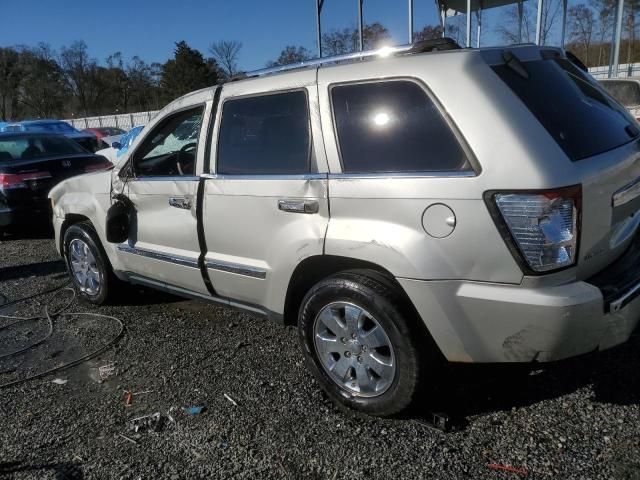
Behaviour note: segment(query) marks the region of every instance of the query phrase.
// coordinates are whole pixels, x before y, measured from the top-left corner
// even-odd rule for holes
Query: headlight
[[[581,200],[581,189],[580,186],[550,191],[530,192],[514,192],[492,193],[492,199],[500,214],[496,220],[501,223],[503,235],[508,244],[514,249],[529,269],[535,273],[547,272],[574,265],[577,258]]]

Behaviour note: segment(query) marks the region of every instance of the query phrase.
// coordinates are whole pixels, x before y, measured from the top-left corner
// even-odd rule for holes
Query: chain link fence
[[[126,130],[139,125],[146,125],[150,120],[154,118],[158,111],[141,112],[122,114],[88,117],[67,119],[63,120],[80,130],[87,128],[110,127],[117,127]]]

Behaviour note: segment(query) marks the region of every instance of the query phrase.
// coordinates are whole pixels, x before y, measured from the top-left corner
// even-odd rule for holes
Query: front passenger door
[[[158,281],[162,284],[208,295],[198,264],[200,250],[197,233],[196,200],[199,178],[196,173],[198,161],[201,157],[204,143],[200,145],[206,108],[204,104],[181,110],[172,114],[162,121],[149,133],[132,154],[131,165],[132,177],[126,180],[125,191],[135,206],[135,215],[129,240],[117,247],[123,254],[123,261],[128,271],[148,279]]]

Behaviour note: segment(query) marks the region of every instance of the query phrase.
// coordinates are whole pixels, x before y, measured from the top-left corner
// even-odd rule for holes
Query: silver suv
[[[267,72],[186,95],[165,107],[138,137],[114,170],[71,178],[51,190],[57,244],[79,293],[90,302],[102,304],[122,280],[245,310],[298,326],[300,341],[309,369],[333,401],[375,415],[394,415],[412,403],[421,380],[445,360],[452,362],[548,362],[610,347],[627,340],[640,317],[640,246],[636,233],[640,219],[640,131],[635,120],[588,75],[571,63],[560,49],[526,46],[478,50],[466,49],[424,53],[402,48],[367,54],[355,61],[342,57]]]

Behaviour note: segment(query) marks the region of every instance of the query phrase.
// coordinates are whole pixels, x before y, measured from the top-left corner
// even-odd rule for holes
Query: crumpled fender
[[[110,205],[111,170],[77,176],[66,180],[53,187],[48,196],[52,200],[53,212],[53,222],[57,239],[61,238],[61,229],[65,221],[74,215],[80,215],[87,218],[93,225],[112,264],[117,263],[114,247],[106,241],[105,228],[106,212]]]

